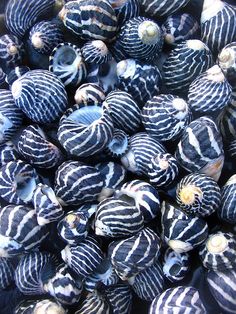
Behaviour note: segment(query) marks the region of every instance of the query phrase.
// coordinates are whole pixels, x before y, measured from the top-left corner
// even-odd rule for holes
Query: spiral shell
[[[111,307],[104,297],[95,291],[87,295],[87,296],[79,308],[74,314],[84,314],[88,313],[91,314],[110,314],[111,312]]]
[[[131,313],[132,301],[133,297],[132,296],[132,292],[130,286],[124,283],[124,284],[121,283],[116,285],[107,287],[106,288],[104,292],[105,297],[109,302],[110,305],[111,303],[112,311],[115,314],[129,314]]]
[[[232,86],[233,88],[236,81],[236,42],[231,42],[222,49],[218,55],[217,62],[222,70],[228,81]]]
[[[17,66],[9,72],[6,78],[6,82],[9,84],[10,88],[11,86],[14,82],[15,81],[22,76],[27,72],[30,71],[30,68],[26,66]]]
[[[112,56],[108,49],[106,45],[103,41],[99,40],[94,40],[86,43],[85,43],[81,49],[82,55],[86,63],[97,64],[102,64],[107,62],[111,60],[112,58]]]
[[[235,205],[236,197],[236,175],[232,175],[228,180],[222,188],[221,191],[221,204],[218,208],[217,211],[218,217],[222,220],[232,224],[235,224],[236,220],[236,209],[234,203]]]
[[[0,291],[7,288],[9,286],[14,282],[15,268],[14,264],[11,260],[11,259],[3,257],[0,257]]]
[[[233,140],[229,145],[228,150],[229,154],[231,157],[231,158],[235,159],[236,155],[236,140]]]
[[[13,161],[17,161],[19,159],[19,155],[13,143],[14,142],[8,141],[0,145],[0,167],[1,167],[9,162]]]
[[[9,67],[13,67],[22,63],[24,53],[23,44],[23,43],[17,36],[9,34],[0,37],[0,59],[4,64],[7,70]]]
[[[108,144],[105,150],[106,153],[110,156],[114,158],[120,158],[128,151],[129,145],[129,137],[123,130],[117,129],[115,127],[111,141]]]
[[[117,22],[117,25],[118,27],[123,25],[124,23],[132,18],[140,15],[140,4],[138,0],[118,0],[120,1],[113,0],[109,0],[110,3],[114,10],[116,14],[118,24]]]
[[[76,103],[79,104],[83,104],[87,105],[90,103],[95,105],[99,105],[105,100],[105,96],[104,92],[101,87],[97,84],[93,83],[84,83],[86,84],[82,84],[76,91],[74,98]]]

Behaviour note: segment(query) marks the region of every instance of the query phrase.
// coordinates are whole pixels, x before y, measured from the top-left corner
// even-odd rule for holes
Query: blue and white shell
[[[73,314],[87,314],[85,313],[94,314],[110,314],[112,310],[111,306],[110,305],[105,298],[105,297],[96,291],[93,292],[88,294],[82,303],[79,307],[79,309]]]
[[[105,151],[109,157],[110,156],[114,158],[120,158],[128,151],[129,145],[129,135],[126,134],[123,130],[115,128],[113,134],[111,141],[108,144],[105,150]]]
[[[92,83],[84,83],[76,90],[75,94],[74,99],[77,104],[83,104],[87,105],[90,103],[96,105],[100,105],[105,99],[105,94],[103,90],[98,84]]]
[[[26,66],[17,66],[9,72],[6,78],[6,81],[9,85],[11,89],[11,86],[14,82],[15,81],[22,76],[27,72],[30,71],[30,68]]]
[[[21,64],[23,60],[24,53],[23,42],[16,36],[11,34],[7,34],[0,37],[0,60],[3,64],[6,70],[8,70],[13,67]]]
[[[5,289],[14,283],[15,267],[14,262],[9,258],[4,257],[0,257],[0,291]]]
[[[109,51],[108,48],[104,42],[100,40],[92,40],[94,41],[89,41],[84,44],[81,49],[81,52],[85,62],[89,64],[101,64],[106,63],[112,59],[112,55]]]
[[[131,312],[133,298],[132,293],[131,287],[128,284],[124,283],[120,283],[112,286],[106,287],[104,290],[104,295],[106,299],[111,305],[112,309],[112,313],[117,314],[130,314]]]
[[[236,197],[236,176],[234,173],[227,181],[221,189],[221,203],[219,207],[217,208],[217,212],[219,219],[227,222],[231,224],[235,224],[236,222],[236,209],[235,205]]]
[[[114,0],[109,0],[110,3],[114,10],[116,14],[117,20],[118,21],[117,26],[120,27],[127,21],[134,17],[136,17],[140,15],[140,4],[138,0],[118,0],[120,1]]]
[[[17,151],[15,146],[12,141],[8,141],[0,145],[0,167],[1,167],[9,162],[13,161],[17,161],[19,159],[19,155]]]

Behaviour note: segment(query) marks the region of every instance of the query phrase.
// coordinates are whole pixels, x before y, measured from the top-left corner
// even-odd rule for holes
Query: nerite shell
[[[84,44],[81,49],[82,55],[86,63],[91,64],[100,64],[105,63],[111,60],[112,59],[112,55],[109,51],[106,45],[103,41],[99,40],[92,40],[94,41],[89,41]]]
[[[129,135],[126,134],[123,130],[115,128],[113,134],[111,141],[108,144],[105,150],[106,154],[114,158],[120,158],[128,151],[129,145]]]
[[[104,296],[100,294],[95,291],[95,292],[88,294],[87,296],[79,307],[79,309],[73,314],[87,314],[85,313],[94,314],[110,314],[112,310],[110,305],[106,300]]]
[[[7,72],[9,72],[9,69],[21,64],[23,60],[24,53],[23,42],[16,36],[11,34],[7,34],[0,37],[0,60]]]
[[[78,104],[82,104],[82,103],[86,105],[89,103],[93,103],[94,105],[98,105],[102,103],[104,101],[105,97],[104,91],[103,90],[98,84],[92,83],[87,83],[83,84],[76,90],[74,98],[76,103]]]
[[[236,175],[232,175],[224,185],[221,190],[221,203],[217,210],[218,217],[222,220],[227,222],[231,224],[235,224],[236,222],[236,209],[235,205],[236,197]]]
[[[132,18],[140,15],[140,2],[137,0],[123,0],[119,1],[113,0],[109,0],[109,1],[115,12],[117,19],[117,27],[121,27],[126,21],[131,19]]]
[[[236,77],[236,42],[231,42],[225,46],[220,52],[218,55],[217,62],[221,68],[228,81],[231,85],[233,87],[235,87]]]
[[[19,155],[13,142],[9,141],[6,142],[0,145],[0,167],[1,167],[11,161],[16,161],[19,159]]]

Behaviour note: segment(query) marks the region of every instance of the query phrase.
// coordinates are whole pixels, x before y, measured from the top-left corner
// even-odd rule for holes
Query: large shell
[[[124,23],[132,18],[140,15],[140,2],[137,0],[118,0],[120,1],[114,0],[109,0],[109,1],[115,12],[117,17],[118,27],[121,27]]]
[[[95,292],[88,294],[79,308],[74,314],[88,314],[86,313],[93,314],[110,314],[112,310],[110,304],[106,301],[105,297],[95,291]]]
[[[23,47],[23,43],[17,36],[9,34],[0,37],[0,60],[4,65],[5,69],[9,71],[8,69],[17,65],[21,64],[23,59],[24,51]]]
[[[228,180],[222,188],[221,191],[221,203],[217,210],[218,217],[224,221],[229,222],[227,223],[235,224],[236,222],[236,209],[235,205],[236,199],[236,175],[232,175]]]
[[[3,257],[0,257],[0,291],[7,288],[8,287],[12,284],[14,283],[15,267],[14,263],[11,260],[11,259]]]
[[[124,283],[121,283],[116,285],[107,287],[104,292],[105,297],[109,302],[109,304],[111,304],[113,314],[129,314],[131,313],[132,301],[133,298],[132,293],[130,286]]]
[[[0,145],[0,167],[1,167],[11,161],[16,161],[19,159],[19,155],[13,142],[9,141],[6,142]]]
[[[31,313],[37,314],[41,313],[48,314],[52,313],[55,314],[66,314],[67,310],[64,309],[60,303],[53,300],[46,298],[42,298],[44,299],[30,300],[25,300],[16,306],[14,314],[33,314]]]
[[[97,64],[102,64],[107,62],[111,60],[112,58],[112,56],[108,49],[106,45],[103,41],[99,40],[94,40],[86,43],[85,43],[81,49],[82,55],[86,63]]]
[[[92,83],[84,83],[86,84],[82,84],[76,91],[74,98],[76,103],[78,104],[82,104],[82,103],[86,105],[90,103],[96,105],[100,105],[105,99],[105,95],[103,90],[98,84]]]

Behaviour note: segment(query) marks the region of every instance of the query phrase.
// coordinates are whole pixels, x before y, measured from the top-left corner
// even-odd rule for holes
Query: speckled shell
[[[224,155],[222,139],[221,135],[216,125],[211,118],[203,116],[191,122],[185,130],[179,143],[175,155],[177,160],[181,166],[190,172],[200,172],[212,177],[217,181],[220,176],[224,161]]]
[[[64,86],[60,80],[56,75],[46,70],[33,70],[26,73],[14,82],[11,89],[13,97],[17,106],[33,121],[37,123],[50,123],[54,121],[60,117],[66,108],[67,104],[67,95]]]
[[[23,57],[24,53],[23,42],[16,36],[11,34],[7,34],[0,37],[0,61],[2,61],[7,71],[8,70],[9,72],[9,68],[13,67],[17,65],[21,64]]]
[[[206,222],[202,219],[195,216],[187,215],[180,209],[176,206],[174,206],[164,201],[162,204],[162,217],[161,221],[162,225],[162,235],[164,240],[175,252],[180,253],[187,252],[193,249],[198,246],[203,242],[204,242],[208,235],[208,227]]]
[[[114,158],[120,158],[128,151],[129,145],[129,135],[126,134],[123,130],[114,128],[113,135],[111,140],[108,144],[105,150],[106,153],[110,156]]]
[[[89,166],[81,162],[77,161],[66,161],[59,166],[56,172],[55,177],[55,183],[54,190],[57,197],[63,205],[78,205],[83,203],[96,201],[96,200],[104,186],[104,180],[101,174],[95,167]]]
[[[221,191],[221,203],[217,210],[218,218],[229,223],[234,224],[236,223],[236,209],[235,205],[236,199],[236,175],[232,175],[228,180],[222,188]]]
[[[140,272],[144,270],[148,267],[152,265],[157,258],[159,253],[160,245],[161,241],[157,234],[149,228],[145,228],[135,235],[126,239],[113,242],[109,245],[108,251],[108,255],[111,259],[111,261],[118,275],[122,280],[126,280],[136,275]]]
[[[112,310],[110,304],[106,301],[105,297],[100,294],[96,292],[95,292],[88,294],[79,308],[74,314],[87,314],[85,313],[94,314],[110,314]]]
[[[183,313],[187,311],[190,313],[201,314],[208,314],[200,298],[199,293],[197,289],[191,286],[185,287],[187,286],[179,286],[174,288],[170,288],[166,290],[161,294],[156,297],[151,304],[149,311],[149,314],[156,314],[165,311],[166,314],[177,313]]]
[[[103,90],[98,84],[92,83],[84,83],[86,84],[82,84],[76,91],[74,98],[76,103],[79,104],[84,104],[86,105],[90,103],[96,105],[100,105],[105,99],[105,95]]]
[[[105,297],[108,301],[112,308],[112,312],[115,314],[129,314],[131,313],[132,301],[133,297],[132,296],[132,292],[130,286],[124,283],[124,284],[121,283],[116,285],[107,287],[104,292]]]
[[[163,65],[163,79],[167,89],[170,93],[177,94],[184,94],[188,92],[189,85],[192,83],[195,78],[213,65],[213,61],[211,52],[205,44],[199,40],[188,40],[180,43],[171,51]]]
[[[234,140],[236,140],[236,102],[234,101],[232,101],[226,105],[222,112],[218,117],[218,123],[223,139],[227,142]]]
[[[221,195],[220,188],[216,182],[212,178],[207,176],[204,174],[195,173],[186,176],[179,182],[176,188],[176,199],[181,208],[186,212],[202,217],[209,216],[219,208],[221,201]]]
[[[189,1],[190,0],[157,0],[153,1],[149,0],[145,0],[141,2],[142,6],[141,7],[144,11],[147,14],[156,18],[159,17],[165,17],[175,12],[186,5]]]
[[[0,145],[0,167],[1,167],[11,161],[16,161],[19,159],[19,155],[13,142],[9,141],[6,142]]]
[[[125,0],[119,1],[113,0],[109,0],[109,1],[115,12],[117,19],[117,26],[120,27],[127,21],[134,17],[139,16],[140,14],[140,2],[137,0]]]
[[[26,66],[17,66],[9,72],[6,78],[6,82],[9,84],[10,88],[11,86],[14,82],[15,81],[22,76],[27,72],[30,71],[30,68]]]
[[[67,310],[63,308],[61,304],[58,302],[54,300],[46,298],[42,298],[44,299],[30,300],[25,300],[19,304],[17,306],[15,309],[15,313],[13,314],[25,314],[38,313],[42,312],[45,314],[49,314],[53,312],[55,314],[66,314]]]
[[[15,267],[15,266],[11,259],[3,257],[0,257],[0,291],[7,288],[8,287],[12,284],[14,283]]]
[[[106,45],[103,41],[99,40],[92,40],[94,41],[89,41],[85,43],[81,49],[82,55],[86,63],[97,64],[102,64],[107,62],[111,60],[112,59],[112,55],[109,51]]]
[[[184,99],[168,94],[167,95],[161,94],[162,95],[155,96],[147,102],[144,106],[142,110],[142,122],[147,133],[154,137],[160,141],[164,141],[173,140],[179,137],[185,128],[190,122],[191,118],[191,113],[189,107],[187,103]]]

